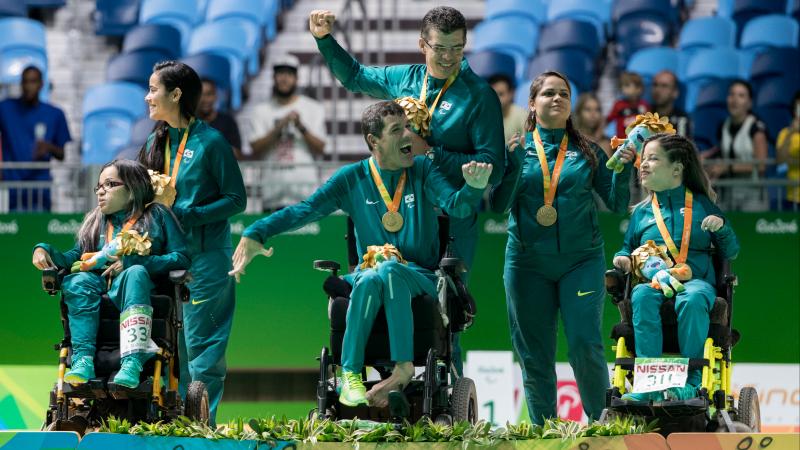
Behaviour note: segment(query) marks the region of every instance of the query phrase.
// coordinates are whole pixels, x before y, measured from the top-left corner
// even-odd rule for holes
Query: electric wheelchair
[[[449,252],[448,217],[439,216],[439,268],[432,268],[438,277],[437,289],[438,299],[424,294],[411,299],[414,322],[414,367],[424,368],[421,374],[416,375],[403,390],[389,392],[389,407],[380,408],[363,405],[348,407],[339,402],[337,367],[341,365],[341,353],[351,286],[337,275],[341,266],[335,261],[319,260],[314,262],[314,269],[332,272],[322,285],[329,299],[328,313],[330,321],[330,348],[323,347],[319,360],[319,378],[316,397],[317,407],[309,413],[333,420],[355,418],[400,423],[404,420],[414,423],[424,416],[439,424],[451,424],[455,421],[468,421],[473,424],[477,419],[477,396],[473,380],[458,375],[453,364],[452,334],[465,330],[471,325],[477,311],[475,303],[459,276],[465,269],[462,262]],[[385,314],[381,308],[373,325],[365,350],[365,366],[373,367],[384,379],[390,375],[394,362],[390,360],[389,341]],[[348,218],[348,258],[351,271],[358,263],[353,223]],[[368,390],[378,381],[365,381],[365,386]],[[361,376],[366,380],[365,371]]]
[[[99,426],[103,420],[112,415],[136,423],[140,421],[153,422],[160,420],[171,420],[181,415],[207,422],[209,417],[208,395],[204,383],[194,380],[188,387],[186,398],[182,399],[178,391],[180,370],[178,358],[179,331],[182,327],[182,303],[189,300],[188,282],[191,275],[185,270],[172,270],[167,277],[152,280],[156,288],[150,295],[153,309],[152,338],[159,348],[156,354],[144,364],[138,388],[130,389],[113,383],[113,379],[120,366],[119,341],[119,311],[105,294],[101,299],[95,360],[95,377],[84,384],[74,386],[64,382],[65,369],[71,366],[72,350],[67,306],[62,293],[59,304],[64,337],[55,347],[59,354],[58,379],[50,394],[49,405],[42,429],[49,431],[69,430],[83,434],[87,429]],[[60,291],[62,279],[69,274],[68,270],[52,268],[42,271],[42,288],[53,297]]]
[[[605,277],[607,291],[620,312],[621,321],[613,327],[611,337],[616,343],[616,356],[610,389],[607,393],[606,406],[601,421],[615,415],[625,414],[643,417],[647,420],[658,419],[659,432],[665,436],[672,432],[760,432],[760,409],[756,390],[752,387],[743,387],[736,402],[731,391],[732,359],[731,351],[740,338],[739,332],[731,327],[734,288],[738,283],[736,275],[731,272],[730,261],[724,259],[717,253],[713,253],[712,258],[715,271],[717,295],[711,313],[708,336],[705,342],[703,358],[689,358],[688,369],[702,369],[701,383],[697,397],[686,400],[672,400],[639,402],[625,400],[620,397],[633,385],[636,352],[632,316],[631,294],[633,276],[615,268],[607,271]],[[680,355],[677,332],[677,317],[674,297],[664,301],[660,309],[662,323],[663,353]]]

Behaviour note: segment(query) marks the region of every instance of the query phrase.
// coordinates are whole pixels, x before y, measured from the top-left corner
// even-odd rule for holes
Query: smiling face
[[[148,104],[150,119],[156,121],[161,120],[168,121],[173,120],[180,115],[180,109],[179,100],[181,91],[177,88],[169,92],[158,76],[158,72],[154,72],[149,79],[149,90],[144,101]]]
[[[549,76],[543,81],[542,85],[529,105],[530,109],[536,113],[537,122],[546,128],[565,128],[567,120],[571,112],[570,93],[568,84],[562,79],[556,76]]]
[[[366,137],[370,143],[373,150],[373,154],[380,168],[387,170],[396,170],[411,167],[413,163],[414,156],[412,152],[412,132],[405,115],[388,115],[383,118],[383,129],[380,137],[370,134]]]
[[[740,83],[735,83],[730,86],[727,98],[727,103],[729,114],[735,119],[742,120],[749,112],[752,106],[752,99],[746,86]]]
[[[657,192],[672,189],[679,186],[682,182],[683,174],[683,165],[679,162],[671,162],[665,151],[658,141],[653,140],[647,143],[643,152],[639,173],[642,186],[652,191]]]
[[[422,52],[425,56],[425,62],[430,75],[436,78],[445,79],[457,72],[460,66],[464,50],[465,40],[465,31],[461,29],[456,30],[448,34],[440,32],[435,29],[431,29],[426,36],[421,36],[419,40],[419,46]]]
[[[95,190],[99,206],[102,213],[107,215],[116,213],[120,211],[128,209],[131,199],[130,193],[120,178],[116,166],[110,165],[104,169],[101,173]]]

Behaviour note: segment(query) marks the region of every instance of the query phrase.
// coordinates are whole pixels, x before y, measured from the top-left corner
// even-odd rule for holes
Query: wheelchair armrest
[[[329,260],[315,260],[313,263],[313,268],[316,270],[325,271],[329,271],[336,275],[341,268],[341,266],[338,262]]]
[[[50,296],[54,296],[61,288],[61,279],[69,273],[66,269],[59,270],[56,266],[42,270],[42,287]]]
[[[191,274],[188,270],[184,269],[179,270],[173,270],[169,272],[169,278],[172,283],[177,284],[187,284],[192,280]]]
[[[629,284],[630,275],[617,268],[606,270],[605,275],[605,284],[606,290],[611,297],[614,304],[621,302],[624,298]]]
[[[460,258],[452,257],[444,257],[440,262],[439,267],[447,273],[452,274],[458,274],[466,272],[466,268],[463,262]]]

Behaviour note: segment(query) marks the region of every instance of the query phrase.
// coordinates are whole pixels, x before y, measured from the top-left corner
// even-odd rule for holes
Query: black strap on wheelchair
[[[347,222],[347,233],[345,237],[347,244],[348,264],[351,268],[354,267],[360,263],[361,256],[357,253],[354,223],[349,215],[348,217]]]

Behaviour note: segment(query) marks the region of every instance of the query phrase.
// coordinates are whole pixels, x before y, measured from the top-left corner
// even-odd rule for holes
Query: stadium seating
[[[142,50],[128,53],[122,53],[115,56],[110,60],[107,67],[106,76],[106,81],[126,81],[136,84],[147,90],[149,83],[149,79],[152,73],[153,66],[159,62],[170,59],[169,55],[157,50]]]
[[[152,132],[156,122],[152,120],[146,115],[138,119],[133,125],[130,142],[131,145],[140,146],[146,143],[149,136]]]
[[[573,19],[563,18],[547,23],[541,30],[538,48],[538,52],[545,52],[553,50],[568,49],[575,49],[586,53],[586,55],[593,58],[597,56],[601,48],[601,43],[598,38],[593,25],[589,22]]]
[[[113,159],[117,152],[129,144],[133,125],[136,121],[145,114],[146,106],[144,99],[146,91],[134,84],[123,82],[113,82],[93,87],[86,92],[83,104],[83,127],[82,160],[83,164],[103,164]]]
[[[138,23],[139,15],[139,0],[97,0],[93,18],[95,25],[95,32],[98,35],[113,36],[122,36]]]
[[[800,85],[800,50],[796,48],[769,48],[758,54],[755,59],[750,69],[749,79],[756,91],[760,89],[761,84],[768,80],[778,78],[786,78],[789,83],[793,83],[797,86]],[[791,92],[786,95],[792,96]]]
[[[793,18],[799,22],[800,22],[800,0],[789,0],[787,3],[787,9],[786,13]]]
[[[739,51],[733,48],[714,48],[712,49],[701,49],[696,52],[689,61],[687,66],[686,75],[684,81],[687,87],[686,106],[686,111],[692,111],[700,88],[707,82],[714,79],[723,80],[728,79],[728,80],[740,78],[739,65]]]
[[[499,17],[512,16],[524,17],[538,25],[544,23],[547,19],[547,7],[541,0],[486,0],[485,20],[492,20]]]
[[[737,42],[741,39],[745,26],[750,20],[756,17],[769,14],[784,14],[786,10],[786,0],[734,0],[732,12],[731,16],[737,26]]]
[[[527,73],[529,79],[533,79],[542,73],[547,71],[554,70],[564,74],[570,81],[574,82],[580,92],[593,91],[596,80],[594,68],[594,62],[592,58],[587,57],[585,53],[574,49],[562,49],[538,54],[533,60],[530,65]]]
[[[697,50],[701,48],[720,47],[734,47],[736,43],[736,24],[729,18],[720,16],[714,17],[712,16],[693,19],[686,22],[680,32],[678,46],[681,52],[689,56]]]
[[[47,81],[48,71],[45,32],[44,26],[39,22],[25,18],[17,17],[0,18],[0,69],[0,84],[18,84],[23,70],[27,66],[37,66],[42,72],[43,79]],[[41,91],[41,98],[46,100],[49,92],[48,82]]]
[[[750,71],[750,67],[757,54],[767,48],[774,47],[797,47],[800,34],[800,26],[797,21],[788,16],[781,14],[757,16],[748,22],[747,22],[741,36],[740,48],[742,48],[740,64],[742,74],[746,76]]]
[[[608,28],[610,21],[611,7],[610,2],[603,0],[559,0],[557,1],[550,1],[548,8],[547,21],[550,22],[564,18],[588,22],[592,24],[597,31],[598,39],[601,45],[605,45]]]
[[[186,50],[193,27],[193,26],[201,22],[203,18],[198,11],[198,3],[194,0],[142,0],[139,22],[143,24],[150,23],[164,23],[172,25],[180,31],[182,48]]]
[[[516,82],[516,64],[514,58],[508,54],[487,50],[486,51],[474,52],[467,55],[467,59],[472,70],[478,75],[484,78],[488,78],[494,75],[499,74],[506,75],[512,80]]]
[[[0,18],[5,17],[27,17],[27,7],[25,3],[19,0],[0,0]]]
[[[38,7],[43,8],[58,8],[66,5],[66,0],[24,0],[28,8]]]
[[[487,20],[480,23],[475,27],[470,40],[475,42],[472,47],[473,51],[491,50],[512,55],[515,59],[518,79],[522,79],[529,60],[536,49],[539,33],[538,27],[528,19],[516,16],[505,16],[492,20]]]
[[[181,59],[181,61],[193,68],[201,78],[207,78],[213,81],[217,87],[217,92],[219,109],[225,111],[230,108],[230,101],[232,88],[230,63],[226,57],[213,54],[198,54],[190,56]],[[235,87],[241,91],[241,86]]]
[[[757,93],[754,103],[754,110],[759,118],[765,122],[770,140],[774,142],[780,130],[790,124],[792,116],[792,103],[794,94],[800,87],[796,84],[784,78],[775,78],[766,81],[762,84]]]
[[[270,13],[264,0],[239,0],[235,1],[225,0],[210,0],[206,12],[206,21],[236,21],[248,33],[248,46],[250,53],[248,60],[248,75],[257,75],[259,68],[259,56],[260,50],[264,43],[264,30],[268,22]]]
[[[632,72],[638,73],[643,79],[645,86],[649,86],[654,75],[664,70],[669,70],[679,77],[680,71],[680,59],[678,51],[670,47],[651,47],[642,49],[633,54],[627,64],[626,70]]]
[[[144,24],[131,29],[125,36],[122,51],[124,53],[147,50],[157,51],[167,55],[169,59],[176,59],[182,57],[182,51],[180,42],[181,36],[179,31],[171,25],[165,24]]]
[[[214,54],[227,58],[230,66],[231,105],[232,109],[239,109],[241,105],[241,88],[245,80],[245,65],[248,55],[247,41],[248,37],[243,29],[227,21],[217,21],[203,24],[197,27],[190,41],[187,54],[194,55],[203,53]]]

